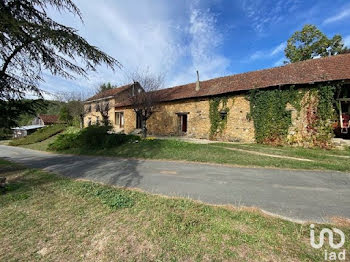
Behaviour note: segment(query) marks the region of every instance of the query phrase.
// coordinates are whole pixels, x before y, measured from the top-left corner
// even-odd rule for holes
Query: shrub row
[[[56,124],[58,125],[53,125],[44,127],[36,131],[32,134],[22,138],[13,140],[9,144],[13,146],[26,145],[35,143],[40,142],[49,138],[65,130],[66,126],[62,124]]]
[[[59,151],[66,150],[72,148],[98,149],[109,148],[117,146],[123,144],[127,142],[131,142],[140,140],[140,137],[132,135],[116,134],[108,134],[112,127],[98,126],[90,126],[78,132],[74,133],[66,133],[60,134],[54,142],[49,145],[49,150]]]

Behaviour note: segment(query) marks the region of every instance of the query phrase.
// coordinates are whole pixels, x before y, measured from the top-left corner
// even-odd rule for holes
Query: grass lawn
[[[27,148],[35,150],[47,151],[48,145],[54,141],[57,138],[58,134],[40,142],[26,145],[22,145],[21,147]]]
[[[82,149],[76,148],[63,151],[65,153],[95,155],[111,156],[133,158],[156,159],[187,160],[187,161],[208,162],[214,163],[256,167],[267,167],[318,170],[332,170],[350,172],[349,168],[350,150],[333,150],[311,149],[284,147],[276,147],[257,145],[239,145],[223,143],[203,144],[197,144],[174,140],[159,140],[143,140],[137,143],[127,143],[110,149],[92,150]],[[228,150],[224,147],[240,148],[250,151],[267,153],[277,155],[282,155],[312,160],[311,162],[288,159],[252,154],[248,152]]]
[[[309,243],[309,227],[280,219],[267,216],[255,210],[211,206],[185,199],[168,198],[130,190],[111,187],[85,181],[77,181],[36,170],[23,168],[1,159],[0,164],[0,174],[8,178],[7,193],[0,196],[0,256],[3,261],[125,261],[204,261],[220,260],[243,261],[322,261],[323,250],[312,249]],[[346,235],[350,235],[350,224],[337,225]],[[350,242],[346,241],[345,249],[350,250]],[[322,226],[316,225],[316,233],[320,230]]]

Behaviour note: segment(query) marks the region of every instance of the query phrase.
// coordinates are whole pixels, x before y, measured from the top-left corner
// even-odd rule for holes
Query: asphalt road
[[[4,146],[0,145],[0,157],[12,161],[24,164],[29,167],[40,168],[74,178],[82,178],[120,186],[139,188],[148,192],[174,196],[187,197],[209,203],[218,204],[231,204],[235,206],[250,206],[257,207],[265,211],[292,219],[302,221],[328,222],[331,216],[338,216],[350,218],[350,174],[337,172],[302,171],[275,169],[230,167],[226,166],[169,161],[136,160],[101,157],[64,155],[48,153],[21,148]]]

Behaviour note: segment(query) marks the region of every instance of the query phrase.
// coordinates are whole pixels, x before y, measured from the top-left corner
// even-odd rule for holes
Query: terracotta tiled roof
[[[198,97],[204,97],[240,91],[244,91],[259,88],[265,88],[283,85],[304,84],[340,80],[350,80],[350,54],[346,54],[316,59],[312,59],[283,66],[234,75],[222,77],[200,82],[200,91],[195,91],[195,83],[188,84],[160,90],[156,91],[159,95],[160,101],[168,101]],[[128,100],[116,105],[120,107],[129,105]]]
[[[54,124],[59,122],[58,120],[58,116],[56,115],[40,115],[39,114],[40,120],[41,118],[45,125],[46,124]]]
[[[86,101],[91,101],[103,98],[117,95],[117,94],[122,92],[126,90],[131,87],[132,87],[133,84],[129,84],[127,85],[121,86],[117,88],[110,89],[103,92],[97,94],[87,99]]]

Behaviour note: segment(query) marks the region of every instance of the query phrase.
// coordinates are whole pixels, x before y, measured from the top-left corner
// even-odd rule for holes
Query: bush
[[[80,132],[81,130],[80,128],[72,126],[69,126],[69,128],[68,126],[64,132],[64,134],[68,134],[66,133],[72,134],[74,133],[75,134]]]
[[[107,134],[107,135],[104,142],[104,147],[106,148],[110,148],[129,142],[139,141],[141,137],[133,135],[117,134]]]
[[[107,126],[103,126],[93,125],[84,129],[80,132],[79,141],[82,147],[91,149],[95,149],[103,147],[105,142],[106,137],[111,129],[111,127]]]
[[[51,150],[56,151],[60,151],[71,148],[78,148],[79,146],[78,140],[79,136],[79,133],[66,133],[64,134],[60,134],[57,138],[53,143],[49,144],[48,149]]]
[[[53,125],[44,127],[34,132],[34,133],[23,138],[17,139],[10,142],[9,144],[13,146],[26,145],[35,143],[40,142],[49,138],[65,130],[66,126],[62,124],[57,124],[59,125]]]
[[[12,135],[12,130],[10,129],[4,128],[0,128],[0,140],[4,140],[11,139]]]
[[[110,148],[126,143],[140,140],[140,137],[134,135],[116,134],[109,134],[111,127],[99,126],[90,126],[78,132],[66,132],[58,136],[58,137],[54,142],[49,145],[48,149],[50,150],[59,151],[74,148],[95,149],[99,149]]]

